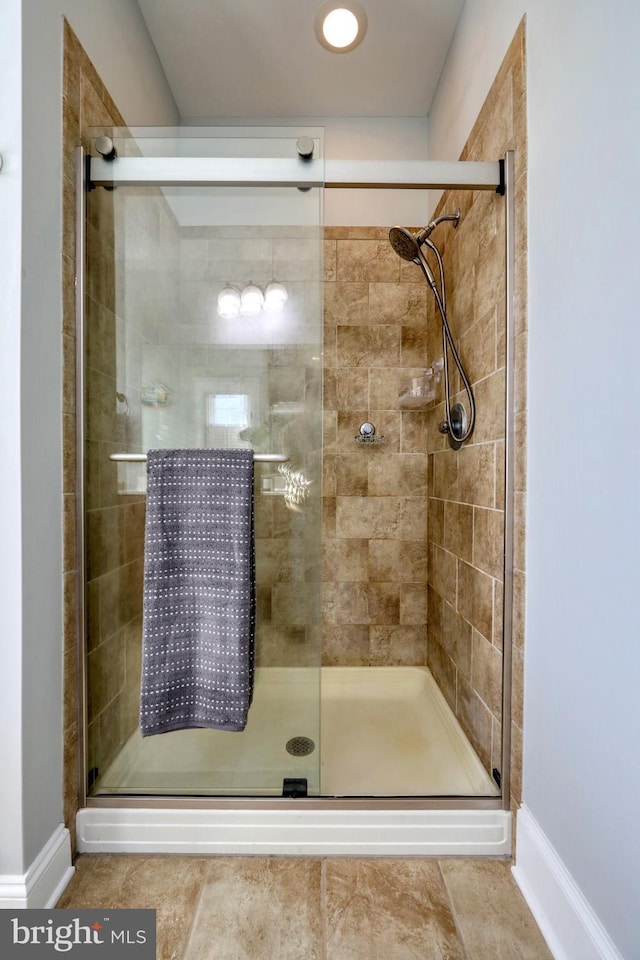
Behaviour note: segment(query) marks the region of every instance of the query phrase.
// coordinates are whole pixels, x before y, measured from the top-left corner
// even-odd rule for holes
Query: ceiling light
[[[281,283],[275,282],[270,282],[266,288],[264,298],[264,310],[268,313],[272,313],[280,311],[283,307],[288,298],[288,294],[286,289]]]
[[[334,47],[342,48],[350,45],[358,34],[358,22],[357,18],[353,12],[345,8],[336,8],[329,13],[325,18],[323,24],[323,33],[328,43]]]
[[[367,17],[363,8],[357,3],[350,0],[328,0],[320,9],[315,19],[314,28],[318,40],[327,49],[336,53],[349,52],[359,45],[364,37],[367,27]]]

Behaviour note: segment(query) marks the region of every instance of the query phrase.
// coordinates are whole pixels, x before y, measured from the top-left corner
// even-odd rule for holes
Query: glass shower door
[[[322,231],[320,190],[289,188],[120,186],[114,191],[97,186],[88,195],[86,315],[85,319],[85,444],[87,788],[90,795],[267,796],[319,792],[320,624]],[[251,448],[255,453],[256,679],[247,725],[242,733],[193,728],[142,738],[138,725],[141,657],[146,466],[140,457],[152,448]],[[230,157],[260,148],[272,155],[295,148],[295,141],[238,139],[197,140],[198,149]],[[116,139],[119,155],[160,151],[161,141]],[[182,151],[194,149],[178,139]]]

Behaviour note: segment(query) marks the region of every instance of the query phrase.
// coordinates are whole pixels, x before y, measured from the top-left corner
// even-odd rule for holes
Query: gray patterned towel
[[[252,697],[254,673],[255,605],[253,506],[253,450],[244,449],[207,449],[199,450],[153,450],[148,452],[143,613],[143,651],[140,722],[143,737],[184,728],[209,728],[243,731]]]

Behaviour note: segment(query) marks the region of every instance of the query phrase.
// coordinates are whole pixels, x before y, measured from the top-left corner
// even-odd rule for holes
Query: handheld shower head
[[[420,246],[415,235],[406,228],[398,226],[394,226],[389,232],[389,240],[392,247],[398,256],[407,261],[412,262],[418,257]]]
[[[404,260],[412,262],[420,257],[420,248],[439,224],[444,221],[454,221],[456,228],[460,218],[460,211],[458,208],[454,214],[440,216],[414,234],[405,227],[395,226],[389,231],[389,241],[395,252]]]
[[[448,324],[445,299],[445,281],[442,257],[436,245],[428,238],[440,222],[450,220],[457,228],[460,218],[460,210],[456,209],[455,213],[438,217],[421,229],[414,233],[404,227],[396,226],[389,230],[389,241],[396,254],[405,260],[414,263],[420,267],[434,295],[442,323],[443,349],[443,361],[445,388],[445,404],[446,418],[440,426],[441,432],[447,433],[450,446],[456,450],[468,439],[474,429],[475,417],[475,403],[471,386],[465,372]],[[468,397],[468,413],[460,402],[451,406],[448,357],[450,351],[461,378]],[[439,274],[440,289],[422,249],[423,244],[430,250],[435,258]]]
[[[415,234],[411,233],[407,228],[397,226],[390,229],[389,240],[394,251],[404,260],[418,264],[421,268],[430,287],[437,293],[435,278],[421,250],[422,244],[426,242],[431,246],[428,236],[435,224],[430,224]]]

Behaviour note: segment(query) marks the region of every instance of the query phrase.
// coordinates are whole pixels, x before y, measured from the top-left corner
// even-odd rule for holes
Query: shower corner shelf
[[[437,385],[441,379],[440,374],[443,364],[443,360],[436,360],[433,365],[426,369],[422,375],[402,384],[399,396],[399,404],[401,408],[424,408],[437,398]]]
[[[436,394],[434,393],[422,395],[414,395],[409,392],[404,392],[399,395],[399,405],[401,409],[426,409],[436,398]]]

